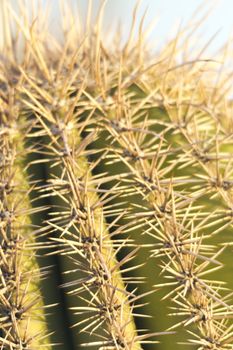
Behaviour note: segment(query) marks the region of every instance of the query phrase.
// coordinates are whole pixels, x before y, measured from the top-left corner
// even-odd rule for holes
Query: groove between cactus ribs
[[[73,101],[67,101],[62,108],[54,107],[54,112],[45,111],[44,106],[39,115],[38,110],[44,105],[33,95],[28,90],[24,90],[31,102],[24,100],[25,106],[32,108],[32,113],[36,113],[38,131],[31,136],[43,135],[48,137],[48,142],[45,146],[45,152],[51,157],[52,165],[49,169],[50,177],[47,187],[41,189],[41,195],[57,197],[61,204],[61,208],[51,213],[52,217],[47,224],[51,231],[57,230],[60,237],[52,240],[59,243],[58,253],[64,255],[71,261],[72,270],[66,273],[73,273],[75,279],[75,271],[80,269],[86,273],[86,277],[67,283],[64,287],[71,287],[69,294],[84,295],[86,306],[76,306],[71,308],[78,314],[91,314],[90,318],[77,322],[77,326],[82,325],[82,331],[90,331],[90,334],[100,332],[100,338],[104,338],[93,343],[93,345],[119,348],[123,347],[129,349],[140,349],[140,336],[137,335],[132,322],[133,311],[130,311],[130,305],[136,300],[134,295],[126,291],[120,276],[119,267],[133,257],[137,249],[135,249],[121,261],[117,262],[115,256],[118,250],[127,245],[127,240],[120,244],[110,237],[103,215],[103,204],[109,200],[107,196],[98,197],[90,176],[90,169],[85,158],[85,145],[91,141],[91,136],[81,141],[77,129],[83,127],[75,122]],[[52,170],[57,166],[58,174]],[[115,234],[122,232],[118,229]]]

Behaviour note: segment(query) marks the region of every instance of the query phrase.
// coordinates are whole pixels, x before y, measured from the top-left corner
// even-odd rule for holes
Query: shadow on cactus
[[[2,350],[57,349],[72,350],[81,348],[126,350],[175,349],[223,350],[232,349],[233,330],[232,281],[233,164],[233,127],[231,93],[231,75],[218,60],[218,56],[207,60],[204,47],[195,57],[189,43],[191,39],[187,27],[155,54],[148,48],[146,37],[141,30],[134,40],[135,11],[129,36],[125,41],[116,34],[108,41],[102,31],[103,3],[93,24],[91,20],[91,1],[84,27],[72,8],[64,1],[61,17],[62,39],[50,33],[46,8],[30,9],[20,3],[18,12],[11,8],[8,1],[3,1],[4,41],[0,63],[0,277],[0,346]],[[224,62],[228,61],[225,46]]]

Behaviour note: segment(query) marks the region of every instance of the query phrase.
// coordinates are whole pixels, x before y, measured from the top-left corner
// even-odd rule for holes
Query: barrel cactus
[[[46,11],[42,8],[37,10],[37,17],[31,16],[31,10],[21,3],[17,12],[7,2],[3,1],[4,44],[0,59],[0,311],[0,348],[6,350],[64,349],[74,350],[84,346],[88,349],[125,349],[130,350],[180,348],[207,350],[227,350],[233,347],[232,265],[233,179],[233,128],[231,90],[231,74],[223,68],[227,58],[227,44],[222,53],[223,64],[217,58],[206,58],[205,48],[194,55],[189,47],[192,38],[186,28],[155,54],[148,49],[143,31],[142,19],[137,39],[134,38],[135,11],[128,39],[122,41],[116,33],[108,43],[102,32],[104,1],[93,25],[90,5],[85,27],[77,19],[77,14],[64,1],[61,16],[62,38],[57,38],[49,29]]]

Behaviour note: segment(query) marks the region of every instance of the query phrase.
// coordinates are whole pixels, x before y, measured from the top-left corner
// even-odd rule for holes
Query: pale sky
[[[200,36],[204,43],[219,30],[210,47],[213,51],[223,44],[229,37],[232,32],[233,26],[233,0],[166,0],[141,0],[138,19],[142,16],[147,7],[146,24],[156,18],[159,20],[156,27],[153,31],[150,37],[150,41],[162,43],[167,38],[175,35],[179,22],[182,27],[192,19],[194,11],[203,3],[206,12],[214,5],[216,6],[211,12],[209,16],[202,25],[199,31]],[[138,0],[108,0],[106,7],[106,27],[108,30],[109,24],[114,25],[120,20],[124,28],[126,33],[130,26],[133,9]],[[53,11],[53,28],[56,28],[58,14],[59,0],[26,0],[24,2],[30,6],[33,2],[41,1],[44,3],[47,1],[52,5]],[[86,7],[88,0],[65,0],[68,2],[70,1],[81,9]],[[94,7],[97,8],[102,0],[93,0]],[[0,0],[0,2],[5,1],[9,1],[12,5],[17,4],[17,0]],[[202,12],[199,9],[197,19],[200,19]]]
[[[228,39],[232,32],[233,28],[233,0],[221,0],[217,1],[213,0],[151,0],[142,0],[139,12],[142,15],[147,7],[146,22],[150,22],[153,18],[159,17],[159,21],[151,36],[151,39],[164,39],[170,34],[171,36],[175,34],[173,25],[181,23],[181,27],[186,23],[188,23],[196,9],[202,4],[206,13],[210,13],[208,18],[205,21],[199,31],[204,40],[207,40],[218,31],[219,31],[212,44],[213,49],[214,49],[223,44]],[[131,11],[137,2],[136,0],[109,0],[106,10],[111,23],[118,17],[122,19],[123,24],[128,27]],[[198,14],[197,19],[199,19],[202,11],[198,10]],[[214,7],[212,11],[207,11],[211,9],[211,6]],[[83,4],[85,0],[80,0]],[[99,0],[94,0],[97,4]]]
[[[211,52],[215,51],[215,50],[228,40],[233,32],[233,0],[141,0],[141,1],[138,13],[138,23],[145,10],[147,9],[145,25],[157,18],[158,22],[150,37],[152,41],[157,41],[162,43],[166,38],[174,36],[180,23],[182,28],[186,24],[193,18],[193,14],[202,3],[203,10],[198,9],[197,13],[196,20],[200,19],[204,13],[209,13],[209,17],[204,22],[198,32],[204,43],[208,41],[214,34],[218,32],[210,47]],[[126,33],[130,26],[133,8],[134,8],[138,0],[108,0],[105,10],[106,28],[117,23],[120,20],[123,25]],[[80,9],[85,8],[89,0],[72,0],[70,1]],[[93,0],[94,7],[97,8],[101,2],[101,0]],[[48,0],[54,4],[54,8],[57,8],[59,0]],[[54,11],[54,17],[56,22],[56,11]],[[213,8],[210,12],[211,6]]]

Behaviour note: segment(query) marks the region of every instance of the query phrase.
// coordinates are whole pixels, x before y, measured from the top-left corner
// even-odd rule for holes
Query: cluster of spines
[[[47,171],[50,175],[48,185],[39,189],[40,197],[52,196],[58,204],[56,209],[51,208],[51,219],[47,222],[48,236],[52,236],[55,230],[59,235],[51,239],[57,246],[57,253],[70,259],[73,267],[67,274],[74,274],[81,270],[85,271],[86,276],[67,283],[66,287],[72,287],[70,293],[80,296],[86,306],[73,308],[76,312],[85,316],[76,325],[94,335],[96,331],[103,340],[88,343],[101,348],[138,349],[148,335],[138,336],[132,324],[133,304],[140,297],[124,288],[118,270],[136,254],[135,250],[117,263],[116,255],[123,246],[136,246],[126,238],[116,239],[123,231],[132,232],[135,225],[155,240],[152,255],[161,261],[161,271],[173,282],[166,284],[175,287],[165,298],[171,297],[176,306],[174,315],[186,317],[173,327],[196,325],[200,331],[190,342],[198,345],[200,349],[231,349],[232,327],[229,323],[232,313],[229,295],[222,296],[221,281],[205,280],[205,275],[220,268],[222,264],[216,260],[223,249],[214,244],[208,245],[203,242],[214,240],[217,234],[232,226],[232,176],[231,172],[232,124],[228,108],[224,106],[216,92],[221,83],[221,78],[213,89],[206,87],[199,70],[207,70],[209,61],[198,58],[176,66],[175,55],[177,38],[168,47],[157,64],[148,64],[148,69],[140,59],[141,43],[131,47],[132,37],[119,55],[119,50],[108,52],[100,39],[100,27],[96,32],[90,34],[90,41],[85,39],[72,57],[68,45],[73,40],[74,30],[66,34],[67,46],[59,59],[49,53],[41,42],[35,40],[36,32],[32,35],[27,60],[31,57],[30,65],[22,70],[24,81],[18,92],[22,95],[23,114],[33,115],[33,122],[37,131],[30,136],[43,138],[43,145],[38,145],[39,162],[50,164]],[[120,228],[122,216],[130,222]],[[133,204],[135,192],[142,202]],[[95,312],[91,321],[87,318],[88,312]],[[102,166],[107,169],[108,174],[97,170]],[[119,165],[119,170],[112,172],[111,166]],[[113,210],[114,198],[119,198],[117,205]],[[88,159],[94,155],[97,160],[92,163]],[[107,224],[104,218],[112,220],[112,224]],[[93,176],[90,172],[99,173]]]
[[[221,282],[204,279],[206,274],[220,268],[221,264],[216,259],[223,249],[203,244],[205,239],[212,239],[228,227],[232,227],[232,191],[231,165],[232,132],[221,128],[221,122],[214,119],[211,112],[211,102],[207,113],[201,103],[193,107],[191,98],[184,97],[184,110],[182,97],[185,93],[186,85],[180,87],[179,82],[174,86],[168,85],[156,87],[157,98],[161,93],[160,101],[164,101],[164,105],[154,103],[154,91],[151,95],[149,87],[143,89],[143,82],[138,81],[138,93],[133,85],[125,91],[118,87],[122,98],[120,103],[116,98],[111,111],[107,110],[100,123],[105,131],[108,130],[108,155],[105,161],[106,167],[117,162],[127,167],[129,174],[121,180],[125,186],[122,195],[138,192],[144,205],[133,205],[133,213],[131,218],[136,218],[134,224],[140,220],[143,224],[141,229],[157,240],[153,255],[162,260],[161,267],[163,274],[172,281],[164,285],[172,285],[173,289],[166,297],[172,297],[176,304],[176,315],[186,315],[186,319],[175,324],[187,326],[194,323],[198,326],[200,333],[192,342],[199,345],[199,349],[231,349],[232,325],[228,323],[232,315],[232,305],[226,302],[227,296],[221,296]],[[205,143],[209,145],[210,150],[202,150]],[[156,77],[157,69],[149,73]],[[220,145],[223,149],[229,146],[224,152],[220,152]],[[200,98],[198,90],[194,98]],[[224,203],[227,208],[224,216]],[[209,265],[217,265],[210,269]],[[188,73],[186,79],[190,82]],[[192,164],[192,171],[188,168]],[[113,114],[115,119],[111,122]]]
[[[46,271],[40,271],[35,256],[35,250],[30,247],[36,247],[35,236],[35,229],[30,221],[30,216],[33,212],[29,202],[30,187],[27,177],[24,163],[26,159],[24,144],[24,136],[29,128],[19,117],[18,103],[16,101],[17,80],[12,78],[15,69],[5,62],[6,66],[1,68],[0,125],[0,246],[0,348],[5,350],[16,349],[34,349],[40,346],[46,349],[50,349],[45,323],[44,308],[40,290],[40,281]],[[37,208],[34,212],[41,209]]]
[[[132,260],[138,249],[135,243],[124,235],[124,227],[118,227],[118,220],[125,215],[124,210],[113,209],[107,205],[116,196],[118,189],[116,184],[114,191],[101,191],[101,184],[109,181],[113,178],[105,175],[92,176],[91,171],[98,165],[98,161],[93,163],[88,162],[87,156],[89,152],[86,147],[96,138],[98,131],[94,131],[88,136],[81,138],[82,134],[91,121],[88,116],[84,122],[80,122],[76,114],[79,114],[76,104],[80,100],[69,97],[69,91],[65,92],[63,96],[59,96],[60,90],[55,95],[55,86],[52,90],[54,98],[64,102],[54,106],[52,112],[43,101],[43,92],[40,87],[34,90],[36,76],[30,78],[24,75],[28,86],[23,85],[22,90],[25,95],[23,102],[29,116],[34,115],[34,126],[36,130],[29,135],[33,137],[43,137],[42,149],[36,152],[41,156],[34,162],[49,164],[47,170],[49,178],[47,185],[42,187],[39,191],[41,197],[53,197],[57,208],[51,211],[51,219],[47,222],[48,235],[52,241],[57,243],[56,253],[66,256],[70,260],[71,270],[65,274],[78,275],[78,271],[83,271],[80,277],[63,285],[70,289],[69,294],[77,295],[85,302],[86,306],[72,306],[76,314],[83,315],[83,319],[75,324],[81,327],[81,331],[100,336],[101,340],[87,343],[101,348],[134,349],[140,349],[140,344],[149,341],[146,339],[158,333],[137,335],[133,324],[134,308],[139,307],[135,304],[141,297],[125,289],[124,282],[128,285],[136,281],[122,278],[121,274],[131,269],[122,267],[127,263]],[[122,248],[134,248],[118,262],[117,257]],[[109,212],[113,220],[109,225],[106,221]],[[58,232],[57,237],[52,236],[54,231]],[[68,79],[64,76],[64,85]],[[92,312],[93,316],[87,317]]]

